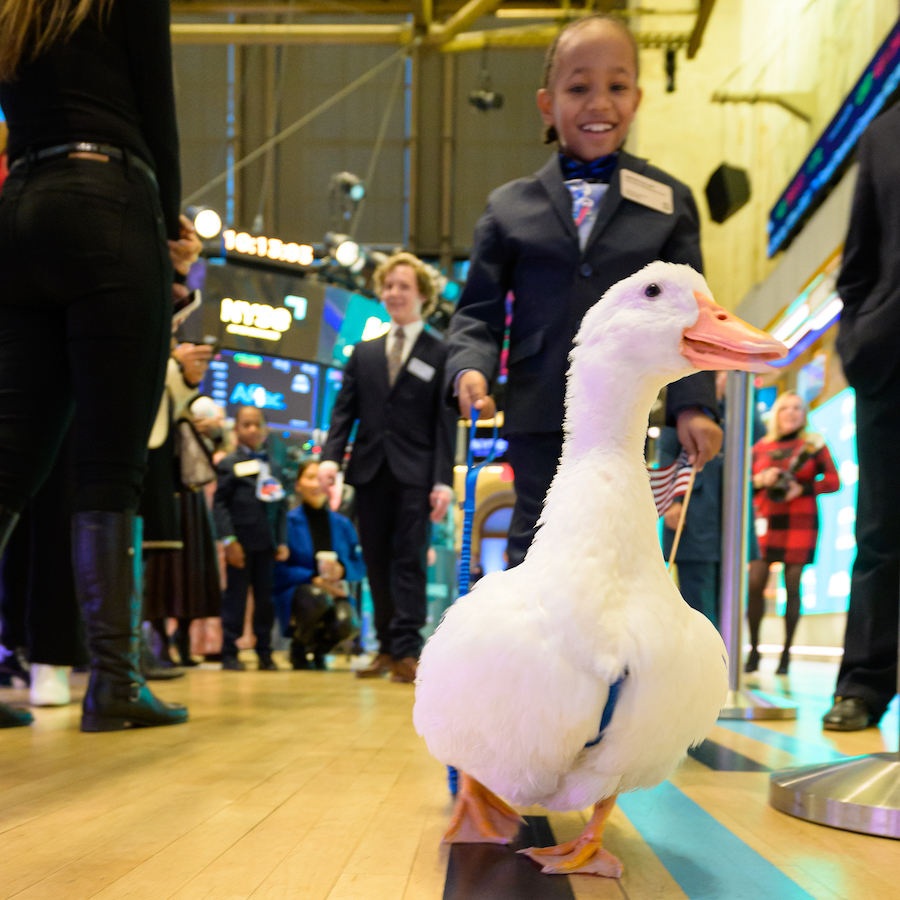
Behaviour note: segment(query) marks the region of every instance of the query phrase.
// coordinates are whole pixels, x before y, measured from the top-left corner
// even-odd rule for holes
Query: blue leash
[[[481,470],[493,461],[497,454],[498,446],[498,431],[497,418],[495,413],[491,448],[485,459],[477,465],[474,464],[474,451],[473,444],[477,431],[478,410],[472,407],[467,456],[467,472],[465,482],[465,495],[463,509],[464,513],[459,580],[459,596],[465,595],[469,591],[472,534],[476,501],[476,490],[478,477]],[[448,782],[451,795],[456,796],[458,788],[458,772],[454,767],[448,766]]]

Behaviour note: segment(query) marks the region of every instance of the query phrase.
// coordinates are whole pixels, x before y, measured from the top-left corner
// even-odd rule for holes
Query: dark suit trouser
[[[516,502],[511,520],[507,547],[508,567],[514,567],[522,562],[533,539],[546,495],[558,467],[562,450],[563,432],[511,434],[507,436],[508,444],[507,456],[514,472],[515,480]]]
[[[374,607],[375,627],[381,653],[389,654],[397,660],[409,657],[418,658],[423,642],[420,632],[426,621],[426,590],[427,580],[425,560],[429,536],[430,493],[432,489],[400,484],[385,462],[370,482],[356,486],[356,501],[361,545]]]
[[[900,444],[900,379],[896,379],[874,398],[857,393],[856,406],[859,472],[856,529],[857,555],[853,568],[844,653],[835,693],[839,696],[853,696],[864,700],[874,715],[880,718],[897,689],[898,611],[900,604],[900,473],[896,459]]]
[[[274,551],[270,548],[258,551],[245,551],[245,567],[240,569],[230,565],[226,566],[227,583],[222,598],[223,657],[236,657],[238,652],[236,642],[243,633],[248,588],[252,586],[254,594],[253,630],[256,638],[256,654],[263,658],[271,654],[271,634],[274,622],[274,608],[272,597],[274,570]]]

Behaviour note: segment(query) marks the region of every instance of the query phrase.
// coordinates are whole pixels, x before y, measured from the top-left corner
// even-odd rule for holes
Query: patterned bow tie
[[[571,158],[561,153],[558,155],[564,181],[578,179],[588,182],[600,182],[608,184],[618,162],[618,153],[616,152],[586,163]]]
[[[251,459],[256,459],[262,461],[268,461],[268,454],[263,451],[254,451],[244,447],[247,457]]]

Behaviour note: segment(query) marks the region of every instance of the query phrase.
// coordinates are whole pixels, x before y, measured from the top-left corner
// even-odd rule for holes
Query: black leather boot
[[[178,724],[187,721],[187,710],[183,706],[162,702],[151,693],[140,673],[138,643],[141,620],[141,600],[135,577],[134,534],[134,517],[131,513],[80,512],[73,515],[73,560],[76,588],[84,620],[90,663],[90,679],[83,703],[82,731],[91,732],[122,730],[128,728]]]
[[[178,627],[174,634],[174,643],[180,658],[180,665],[183,667],[193,667],[199,665],[191,656],[190,620],[179,620]]]

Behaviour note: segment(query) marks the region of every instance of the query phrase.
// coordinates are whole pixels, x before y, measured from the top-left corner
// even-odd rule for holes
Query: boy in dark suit
[[[426,555],[430,521],[440,521],[447,511],[452,495],[454,416],[442,399],[447,351],[441,340],[424,329],[423,317],[435,301],[435,289],[429,270],[411,253],[397,253],[382,264],[375,274],[375,289],[391,317],[389,333],[377,339],[357,344],[348,362],[334,409],[319,471],[323,486],[332,485],[355,421],[359,427],[346,472],[346,481],[355,487],[360,539],[373,600],[379,653],[369,667],[357,672],[358,677],[377,677],[391,670],[393,682],[413,683],[422,642],[420,631],[426,620]]]
[[[253,586],[254,598],[253,626],[259,670],[276,670],[271,653],[271,634],[274,622],[274,608],[272,598],[274,563],[288,558],[285,492],[280,479],[280,466],[260,449],[265,438],[266,427],[262,413],[258,408],[245,406],[239,409],[235,421],[236,451],[223,459],[218,466],[219,475],[213,506],[217,534],[225,546],[227,582],[222,598],[222,625],[223,631],[222,668],[228,670],[244,670],[244,664],[238,659],[237,640],[242,635],[248,587]]]
[[[546,493],[560,459],[568,355],[583,315],[612,285],[655,260],[688,264],[702,272],[698,214],[690,189],[666,173],[621,150],[640,100],[637,44],[622,21],[601,14],[579,20],[564,28],[549,50],[537,103],[547,128],[546,143],[558,141],[560,149],[536,175],[510,182],[493,192],[476,230],[468,280],[450,328],[447,392],[457,395],[461,414],[467,418],[473,405],[485,417],[495,410],[488,388],[496,377],[505,327],[505,299],[510,290],[514,296],[508,363],[504,428],[518,496],[509,532],[509,565],[520,564],[531,542]],[[668,387],[668,418],[698,469],[718,453],[723,435],[717,424],[713,373],[704,371]]]

